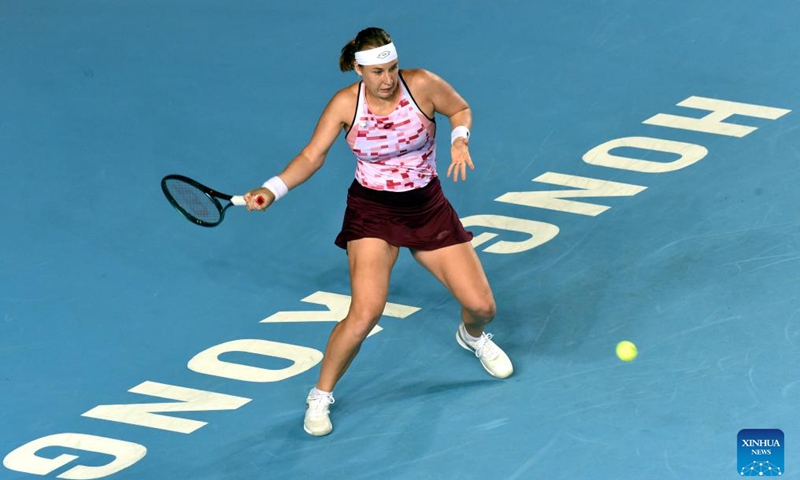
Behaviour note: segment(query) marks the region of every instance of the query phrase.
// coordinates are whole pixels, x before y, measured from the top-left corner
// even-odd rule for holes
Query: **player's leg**
[[[461,314],[462,322],[457,333],[458,344],[475,353],[479,358],[483,367],[492,375],[499,378],[505,378],[513,373],[513,367],[507,356],[491,339],[491,334],[484,333],[484,328],[496,315],[496,304],[487,278],[476,252],[469,242],[462,243],[430,251],[416,250],[412,252],[415,259],[435,276],[454,296],[461,305]]]
[[[348,242],[348,254],[351,282],[351,304],[347,316],[335,326],[330,336],[323,361],[317,386],[321,390],[332,391],[335,386],[357,353],[363,341],[379,321],[387,300],[391,271],[398,257],[399,249],[380,239],[372,238],[365,238]]]
[[[316,387],[309,395],[304,427],[308,433],[317,436],[329,434],[332,429],[328,413],[328,405],[333,402],[332,392],[339,380],[348,368],[357,354],[364,340],[379,321],[387,300],[391,271],[398,257],[399,249],[382,240],[374,238],[365,238],[349,242],[347,251],[350,269],[351,287],[351,304],[347,316],[335,326],[329,338]]]
[[[494,318],[496,311],[496,306],[490,286],[478,257],[470,243],[462,243],[438,249],[427,251],[416,250],[412,252],[415,259],[438,279],[454,296],[462,306],[462,319],[468,332],[474,336],[480,336],[485,326]]]

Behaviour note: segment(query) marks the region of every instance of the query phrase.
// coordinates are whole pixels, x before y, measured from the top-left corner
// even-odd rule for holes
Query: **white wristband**
[[[278,176],[274,176],[265,182],[262,187],[267,189],[272,192],[275,198],[275,201],[277,201],[288,193],[288,186]]]
[[[458,126],[452,130],[451,135],[451,146],[457,138],[464,138],[469,140],[470,135],[470,131],[467,127],[463,126]]]

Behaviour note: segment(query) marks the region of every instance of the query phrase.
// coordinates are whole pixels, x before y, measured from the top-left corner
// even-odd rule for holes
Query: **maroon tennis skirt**
[[[422,188],[403,192],[377,191],[366,188],[354,180],[348,191],[347,204],[342,229],[335,241],[336,245],[346,250],[347,242],[363,238],[380,238],[392,245],[419,250],[433,250],[452,245],[471,241],[473,235],[465,230],[454,209],[444,195],[438,178],[434,178],[429,184]]]

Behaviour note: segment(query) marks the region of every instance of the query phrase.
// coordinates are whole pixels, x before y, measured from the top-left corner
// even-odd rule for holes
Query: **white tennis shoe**
[[[315,393],[315,389],[312,389],[307,398],[306,403],[307,404],[304,421],[304,430],[309,434],[313,436],[324,436],[332,432],[333,427],[329,417],[329,406],[335,402],[333,395],[323,395]]]
[[[484,369],[492,376],[501,379],[509,377],[513,372],[513,366],[509,358],[501,348],[492,341],[492,334],[482,333],[481,337],[476,341],[468,341],[467,334],[463,323],[461,323],[456,333],[456,340],[463,348],[474,353],[479,360]]]

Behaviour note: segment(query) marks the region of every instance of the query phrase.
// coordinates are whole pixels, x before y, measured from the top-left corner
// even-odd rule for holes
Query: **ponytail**
[[[354,69],[355,55],[357,49],[357,45],[356,38],[353,38],[342,48],[341,53],[339,60],[339,67],[342,72],[350,71]]]

